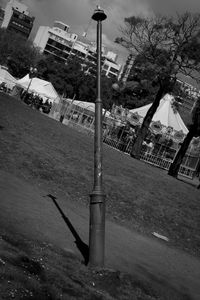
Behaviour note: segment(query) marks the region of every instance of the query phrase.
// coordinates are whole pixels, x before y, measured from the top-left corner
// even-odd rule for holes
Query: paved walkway
[[[180,297],[176,298],[181,300],[188,299],[200,300],[200,260],[177,250],[169,248],[165,242],[160,241],[155,238],[147,238],[111,222],[106,222],[106,267],[112,268],[138,275],[148,280],[157,288],[163,290],[168,291],[169,295],[167,299],[172,300],[175,298],[170,297],[170,290],[180,293]],[[81,257],[70,231],[52,200],[46,196],[49,192],[43,190],[38,186],[32,186],[21,179],[15,177],[10,174],[0,171],[0,222],[1,228],[4,227],[21,233],[31,238],[51,242],[65,249],[69,249],[77,254]],[[69,203],[66,199],[57,199],[59,205],[65,215],[70,221],[81,238],[86,243],[88,243],[88,221],[89,223],[88,209],[74,206]]]

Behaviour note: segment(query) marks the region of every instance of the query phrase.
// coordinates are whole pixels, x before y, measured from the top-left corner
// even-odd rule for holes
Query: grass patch
[[[101,300],[105,299],[110,300],[114,299],[127,300],[141,299],[145,300],[166,299],[159,296],[149,285],[142,282],[127,274],[122,273],[110,270],[101,270],[95,271],[84,266],[73,253],[67,252],[59,249],[47,243],[41,243],[25,239],[23,236],[17,235],[7,231],[6,234],[1,231],[0,240],[0,289],[1,299],[9,300],[14,299],[18,300],[23,299],[47,300],[68,299],[82,299]]]
[[[21,177],[33,184],[39,184],[47,189],[49,193],[57,196],[67,194],[73,202],[84,205],[88,205],[89,197],[93,183],[93,139],[84,134],[62,124],[43,115],[11,97],[0,94],[0,124],[1,128],[0,135],[0,151],[1,169]],[[103,165],[104,183],[105,192],[107,196],[106,204],[108,217],[123,225],[148,235],[155,231],[168,237],[171,245],[178,247],[196,255],[200,255],[200,234],[199,230],[200,210],[200,192],[187,183],[175,179],[167,175],[166,171],[151,166],[112,149],[104,145]]]

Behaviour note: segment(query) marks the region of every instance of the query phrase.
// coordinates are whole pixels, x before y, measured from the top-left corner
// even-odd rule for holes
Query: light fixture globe
[[[94,11],[94,13],[92,17],[93,20],[98,21],[104,21],[107,17],[107,16],[102,9],[98,6],[97,7]]]
[[[113,83],[112,86],[113,89],[117,91],[121,88],[119,86],[118,83]]]

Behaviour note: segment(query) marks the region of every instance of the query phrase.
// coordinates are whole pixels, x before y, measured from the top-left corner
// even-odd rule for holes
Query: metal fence
[[[69,102],[64,105],[58,105],[52,108],[50,115],[53,118],[59,120],[64,124],[75,128],[80,131],[84,132],[90,135],[94,135],[94,131],[95,121],[94,112],[83,108],[73,104],[73,102]],[[128,135],[124,134],[122,127],[118,121],[106,116],[106,113],[103,117],[103,142],[113,148],[128,154],[130,154],[133,143],[133,139]],[[148,163],[166,170],[168,170],[176,154],[177,150],[162,143],[156,142],[153,148],[148,147],[148,145],[144,145],[141,152],[140,159]],[[196,173],[197,168],[199,163],[199,155],[194,155],[191,153],[186,153],[182,164],[178,173],[189,178],[193,178]]]

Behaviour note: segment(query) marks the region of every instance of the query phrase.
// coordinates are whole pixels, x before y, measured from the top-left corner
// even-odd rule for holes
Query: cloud
[[[154,12],[158,12],[166,14],[172,14],[176,12],[180,12],[179,13],[187,11],[194,12],[200,12],[200,1],[198,0],[166,0],[148,0],[149,6]]]
[[[103,41],[106,46],[111,48],[119,53],[119,55],[126,56],[127,52],[118,45],[114,43],[115,38],[120,35],[119,28],[125,17],[135,14],[146,14],[148,11],[148,5],[142,0],[103,0],[99,1],[95,0],[32,0],[22,0],[28,6],[32,14],[36,16],[35,23],[32,36],[36,33],[39,25],[48,25],[52,27],[54,20],[59,20],[69,25],[71,30],[80,34],[81,34],[88,29],[88,37],[95,38],[96,22],[91,20],[92,15],[97,4],[101,4],[102,7],[107,15],[107,19],[103,23]]]
[[[90,0],[90,2],[93,6],[97,2],[101,2],[101,6],[104,10],[108,18],[103,22],[103,42],[107,47],[111,47],[118,55],[121,63],[125,61],[123,58],[127,57],[128,51],[119,45],[114,43],[116,37],[120,36],[120,26],[122,26],[124,22],[124,18],[129,16],[136,15],[145,15],[149,14],[149,10],[148,6],[144,1],[140,0],[128,0],[124,1],[118,0],[109,0],[111,1],[104,0],[100,1]]]
[[[118,44],[117,44],[111,39],[103,32],[102,35],[102,44],[105,49],[109,51],[109,50],[112,51],[118,55],[118,62],[119,64],[123,64],[124,63],[126,58],[128,54],[128,51],[124,48]],[[96,28],[95,28],[88,30],[87,36],[88,40],[94,42],[92,41],[96,41]]]
[[[5,6],[7,2],[6,0],[0,0],[0,5],[1,7],[5,7]]]

